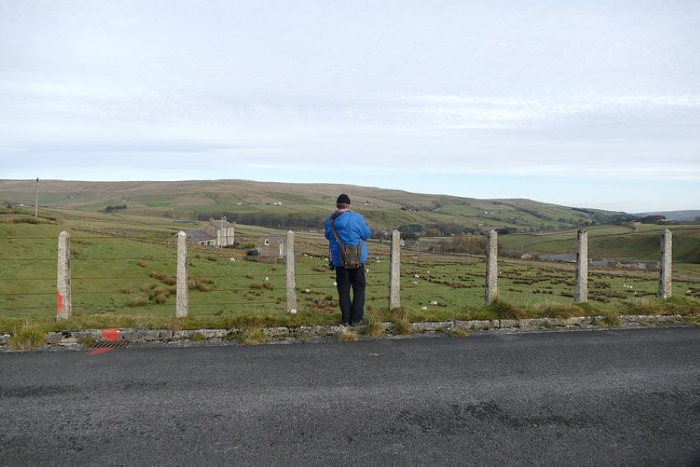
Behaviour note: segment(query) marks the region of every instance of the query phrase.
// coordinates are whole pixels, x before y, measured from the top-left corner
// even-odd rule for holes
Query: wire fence
[[[74,314],[115,314],[172,316],[176,293],[177,246],[168,239],[139,236],[82,234],[71,237],[70,249],[72,304]],[[249,257],[243,249],[218,249],[190,245],[188,255],[189,310],[194,315],[218,315],[245,311],[286,312],[286,266],[280,257]],[[451,309],[484,304],[485,256],[428,252],[412,246],[405,246],[401,252],[401,304],[407,307],[425,309]],[[57,238],[53,236],[0,237],[0,317],[54,316],[56,311],[57,255]],[[575,267],[570,264],[533,263],[516,259],[502,260],[499,266],[499,296],[506,300],[521,303],[535,303],[539,301],[571,302]],[[300,241],[301,249],[295,253],[296,289],[299,312],[337,313],[335,274],[328,267],[328,259],[317,243]],[[657,294],[658,284],[654,272],[606,272],[594,271],[590,274],[592,299],[603,303]],[[390,277],[389,244],[375,241],[368,243],[371,255],[365,266],[367,279],[366,307],[370,310],[388,307]],[[698,285],[691,281],[679,281],[673,285],[681,295],[700,296]]]

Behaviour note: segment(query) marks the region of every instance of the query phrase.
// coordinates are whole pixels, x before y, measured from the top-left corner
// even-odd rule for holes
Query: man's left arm
[[[371,237],[372,233],[362,216],[360,216],[360,221],[361,239],[366,240]]]

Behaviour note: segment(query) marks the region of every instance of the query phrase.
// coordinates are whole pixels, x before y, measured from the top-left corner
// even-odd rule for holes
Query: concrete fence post
[[[497,264],[498,248],[498,236],[496,230],[490,230],[487,243],[486,276],[485,304],[488,305],[492,303],[498,297],[498,268]]]
[[[286,250],[285,254],[286,258],[286,290],[287,312],[296,313],[297,309],[296,284],[295,267],[294,238],[294,231],[288,230],[286,238]]]
[[[576,279],[576,284],[574,294],[574,303],[586,303],[588,300],[588,239],[587,232],[581,229],[577,233],[578,245],[577,256]]]
[[[389,311],[400,307],[400,246],[400,232],[397,230],[393,230],[392,234],[390,256],[390,278],[389,301]]]
[[[659,271],[660,271],[659,282],[658,299],[665,300],[672,297],[672,233],[669,229],[665,229],[661,237],[661,255]]]
[[[187,254],[187,235],[182,231],[178,232],[177,247],[177,260],[176,283],[176,318],[183,318],[188,316],[189,307],[188,292]]]
[[[56,320],[68,319],[72,316],[71,284],[70,246],[70,234],[64,231],[59,234],[58,241],[57,283],[56,312]]]

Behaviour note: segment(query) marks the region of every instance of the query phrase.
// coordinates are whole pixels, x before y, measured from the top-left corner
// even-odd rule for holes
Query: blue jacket
[[[356,246],[359,242],[361,245],[361,253],[360,262],[363,263],[368,259],[368,253],[366,247],[363,241],[367,239],[371,236],[371,231],[367,226],[364,219],[361,215],[348,210],[340,213],[336,212],[325,221],[325,236],[329,241],[329,248],[333,264],[336,268],[341,266],[339,247],[330,226],[330,220],[334,218],[334,226],[342,243],[348,246]]]

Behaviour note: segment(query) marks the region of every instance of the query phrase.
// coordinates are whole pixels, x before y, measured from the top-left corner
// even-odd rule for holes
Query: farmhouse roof
[[[193,231],[189,231],[185,232],[187,236],[191,237],[197,241],[202,241],[215,240],[215,237],[212,236],[206,232],[202,230],[191,230]]]

